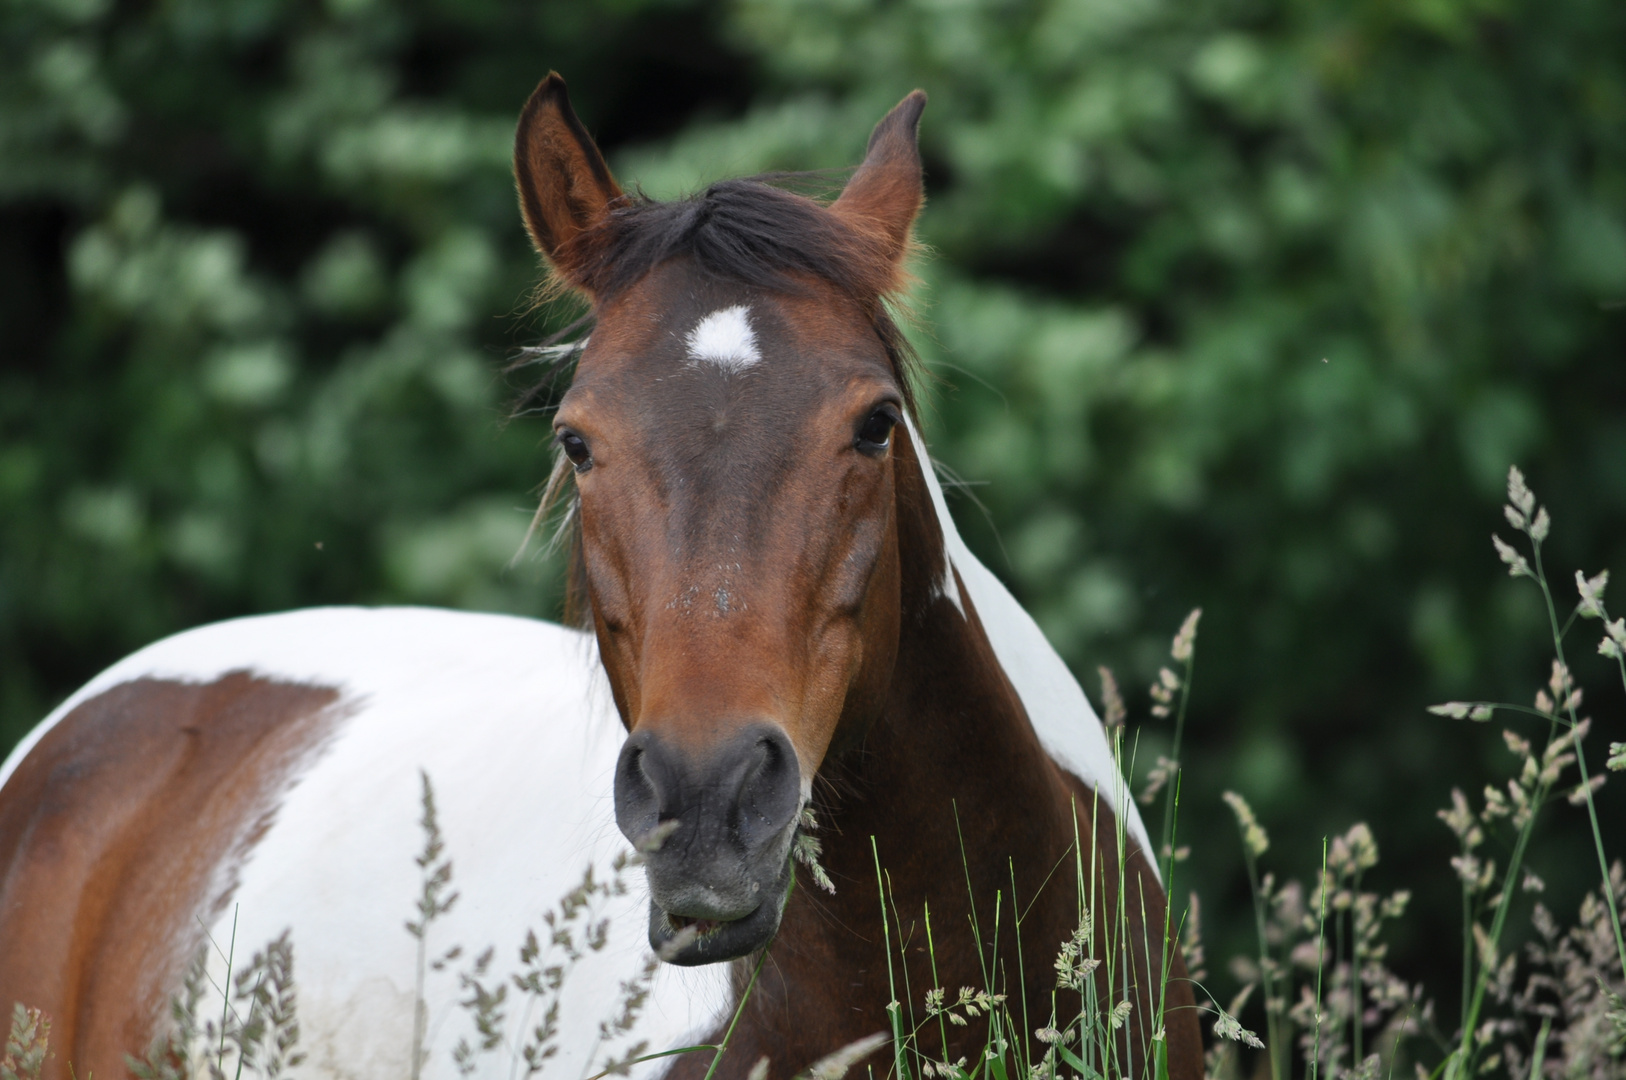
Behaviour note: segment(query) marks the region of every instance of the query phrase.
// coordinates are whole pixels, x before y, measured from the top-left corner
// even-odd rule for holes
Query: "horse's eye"
[[[585,472],[592,464],[590,451],[584,440],[577,434],[568,430],[564,430],[558,433],[558,442],[568,460],[572,463],[577,472]]]
[[[879,456],[888,448],[894,427],[900,422],[900,418],[893,406],[882,406],[870,414],[859,428],[855,442],[856,449],[873,456]]]

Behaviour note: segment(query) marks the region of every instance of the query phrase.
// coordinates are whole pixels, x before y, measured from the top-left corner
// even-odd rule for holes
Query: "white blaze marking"
[[[685,338],[690,360],[713,363],[727,373],[738,373],[758,363],[762,358],[748,318],[749,309],[742,304],[716,311],[700,320]]]

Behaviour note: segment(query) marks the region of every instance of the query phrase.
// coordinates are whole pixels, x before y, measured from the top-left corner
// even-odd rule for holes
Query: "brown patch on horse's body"
[[[46,1066],[47,1077],[124,1075],[126,1053],[142,1054],[168,1015],[167,1004],[204,938],[204,927],[229,903],[237,864],[270,825],[279,795],[341,716],[334,689],[278,682],[234,671],[206,685],[142,678],[113,687],[73,708],[25,757],[0,794],[0,1005],[21,1001],[53,1017],[53,1056]]]

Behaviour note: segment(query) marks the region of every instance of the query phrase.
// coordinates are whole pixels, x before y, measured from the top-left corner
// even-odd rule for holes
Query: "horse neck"
[[[847,927],[865,926],[881,942],[876,863],[887,879],[898,918],[922,931],[925,908],[930,905],[941,984],[982,986],[975,941],[967,930],[973,899],[985,941],[991,938],[996,892],[1009,919],[1012,897],[1025,909],[1023,941],[1039,943],[1039,970],[1048,975],[1049,961],[1040,958],[1072,930],[1078,914],[1072,851],[1075,839],[1074,791],[1043,749],[962,585],[944,581],[943,535],[922,475],[899,453],[897,494],[902,610],[898,652],[886,710],[871,725],[860,745],[840,758],[829,772],[836,794],[828,800],[827,865],[839,886],[832,900]]]

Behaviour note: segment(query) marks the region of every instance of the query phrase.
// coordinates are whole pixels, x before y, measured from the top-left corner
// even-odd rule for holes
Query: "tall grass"
[[[1584,693],[1573,681],[1563,643],[1576,618],[1603,620],[1606,631],[1597,651],[1615,658],[1626,686],[1626,664],[1621,663],[1626,624],[1608,621],[1603,599],[1609,572],[1590,577],[1574,572],[1579,600],[1562,626],[1541,553],[1552,522],[1515,466],[1509,473],[1505,519],[1528,542],[1529,558],[1494,533],[1492,543],[1511,576],[1531,580],[1542,594],[1554,654],[1548,685],[1536,691],[1533,708],[1500,702],[1449,702],[1429,709],[1438,715],[1484,723],[1498,712],[1537,718],[1537,735],[1545,744],[1538,756],[1527,738],[1510,729],[1504,732],[1505,743],[1521,763],[1517,779],[1508,781],[1507,795],[1487,787],[1481,809],[1474,816],[1467,798],[1453,790],[1453,806],[1440,814],[1458,838],[1460,851],[1452,863],[1462,884],[1464,919],[1464,992],[1460,1025],[1455,1044],[1439,1070],[1449,1080],[1476,1076],[1490,1056],[1503,1025],[1481,1022],[1488,995],[1506,1002],[1516,960],[1504,945],[1510,908],[1517,889],[1540,891],[1539,878],[1521,873],[1537,816],[1565,784],[1568,766],[1574,764],[1580,782],[1564,796],[1573,805],[1585,805],[1600,874],[1600,891],[1614,945],[1613,963],[1605,967],[1601,957],[1591,974],[1611,1007],[1607,1014],[1612,1025],[1626,1030],[1626,1016],[1615,988],[1626,975],[1626,937],[1622,933],[1616,887],[1603,843],[1593,794],[1605,777],[1589,775],[1584,742],[1592,721],[1577,717]],[[1488,891],[1497,878],[1494,861],[1476,854],[1487,829],[1505,818],[1517,834],[1497,892]],[[1588,1044],[1587,1051],[1619,1059],[1622,1047]],[[1553,1062],[1564,1067],[1581,1062]]]
[[[1579,599],[1564,621],[1541,555],[1553,521],[1516,468],[1510,470],[1505,520],[1523,537],[1528,555],[1494,534],[1493,546],[1512,577],[1528,579],[1543,597],[1553,651],[1550,675],[1530,706],[1488,701],[1455,701],[1429,707],[1436,716],[1482,723],[1503,712],[1521,726],[1501,732],[1515,764],[1503,787],[1487,786],[1478,801],[1455,789],[1438,816],[1456,839],[1457,850],[1448,865],[1460,888],[1462,921],[1459,1009],[1454,1029],[1442,1030],[1433,999],[1386,968],[1383,927],[1404,915],[1410,891],[1381,896],[1362,890],[1364,875],[1378,863],[1377,841],[1363,823],[1331,841],[1308,903],[1298,881],[1279,883],[1257,863],[1270,847],[1267,834],[1239,794],[1225,796],[1236,816],[1254,900],[1258,959],[1236,965],[1244,981],[1243,1002],[1255,987],[1264,990],[1271,1078],[1287,1080],[1294,1075],[1290,1041],[1297,1038],[1305,1077],[1376,1079],[1407,1065],[1428,1080],[1504,1075],[1513,1079],[1626,1077],[1626,943],[1619,914],[1626,887],[1619,864],[1608,862],[1593,796],[1605,777],[1589,772],[1584,741],[1592,723],[1578,714],[1583,698],[1566,660],[1565,640],[1578,619],[1599,619],[1605,630],[1597,651],[1614,660],[1626,686],[1626,619],[1609,620],[1603,598],[1609,574],[1574,574]],[[1584,899],[1575,925],[1565,930],[1539,900],[1534,902],[1522,971],[1510,919],[1515,897],[1541,894],[1545,885],[1525,864],[1538,816],[1559,800],[1585,808],[1599,871],[1599,888]],[[1211,1055],[1211,1074],[1240,1076],[1236,1055]],[[1510,853],[1500,869],[1486,846],[1499,833]],[[1626,744],[1610,747],[1609,769],[1626,769]]]
[[[892,1001],[887,1010],[893,1051],[888,1076],[897,1080],[1111,1080],[1132,1075],[1131,1060],[1140,1057],[1152,1077],[1168,1077],[1166,1021],[1172,952],[1160,943],[1184,939],[1188,963],[1199,965],[1201,948],[1194,924],[1182,935],[1189,909],[1177,919],[1171,902],[1160,925],[1147,918],[1141,897],[1130,895],[1127,875],[1114,872],[1115,894],[1103,895],[1106,863],[1125,864],[1133,750],[1126,751],[1126,709],[1112,672],[1102,668],[1103,718],[1117,768],[1115,777],[1075,819],[1072,877],[1078,900],[1075,930],[1055,947],[1052,991],[1042,1001],[1027,1000],[1023,915],[1035,897],[1018,895],[1013,880],[993,895],[989,911],[967,873],[967,910],[951,916],[969,919],[974,939],[986,945],[981,955],[981,987],[938,985],[932,911],[905,920],[879,857],[874,861]],[[1182,673],[1164,666],[1151,690],[1154,717],[1175,720],[1171,756],[1159,756],[1138,799],[1149,806],[1162,799],[1164,810],[1157,853],[1166,889],[1172,896],[1177,866],[1188,853],[1177,845],[1180,774],[1178,754],[1190,691],[1200,610],[1192,612],[1174,638],[1170,654]],[[1092,822],[1109,808],[1116,826],[1109,849],[1077,834],[1079,817]],[[922,937],[934,985],[923,988],[911,987],[904,957],[920,945],[915,933]],[[951,1059],[949,1027],[974,1030],[981,1036],[978,1052]],[[1141,1045],[1130,1047],[1135,1008],[1149,1008],[1152,1015],[1140,1022]],[[1001,971],[995,960],[1009,944],[1017,966],[1014,972]],[[1161,971],[1135,970],[1155,957],[1163,957]],[[1134,909],[1139,908],[1142,940],[1133,940]],[[1254,1038],[1238,1026],[1228,1037]],[[1206,1007],[1221,1017],[1226,1013],[1213,1003]]]

